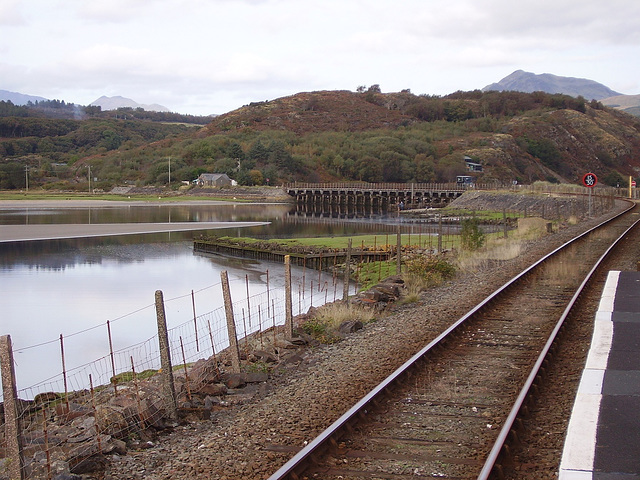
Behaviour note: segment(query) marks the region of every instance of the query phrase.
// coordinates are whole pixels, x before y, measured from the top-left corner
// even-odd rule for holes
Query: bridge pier
[[[337,206],[338,210],[372,212],[376,211],[381,213],[397,208],[402,201],[405,208],[417,208],[427,206],[443,206],[463,194],[465,187],[457,184],[437,184],[357,183],[329,183],[317,184],[297,183],[284,185],[283,189],[296,199],[296,203],[305,211],[314,210],[334,210]]]

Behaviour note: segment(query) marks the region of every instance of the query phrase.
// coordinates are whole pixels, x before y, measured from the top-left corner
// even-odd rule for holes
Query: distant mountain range
[[[536,74],[521,70],[517,70],[498,82],[485,86],[481,91],[516,91],[530,93],[536,91],[540,91],[553,94],[560,93],[576,97],[581,96],[588,100],[597,100],[605,105],[625,111],[636,116],[640,116],[640,95],[623,95],[600,83],[587,79],[559,76],[551,74]],[[107,97],[101,96],[89,105],[100,106],[104,111],[122,108],[141,108],[146,111],[167,112],[171,111],[166,107],[158,104],[141,104],[131,99],[120,96]],[[46,98],[8,91],[0,89],[0,100],[10,101],[16,105],[26,105],[29,101],[33,102],[47,100]]]
[[[37,101],[43,101],[47,100],[46,98],[37,96],[28,95],[20,93],[4,90],[0,90],[0,101],[11,101],[15,105],[26,105],[30,101],[35,103]]]
[[[558,76],[550,74],[538,74],[517,70],[498,82],[486,86],[481,91],[489,91],[493,90],[502,91],[516,91],[530,93],[536,91],[541,91],[552,94],[560,93],[576,97],[581,96],[588,100],[597,100],[606,106],[619,109],[636,116],[640,116],[640,95],[626,95],[616,92],[604,85],[591,80],[579,78]]]
[[[111,97],[103,96],[89,104],[93,106],[99,106],[104,110],[114,110],[120,108],[142,108],[147,111],[166,112],[170,111],[167,107],[157,104],[146,105],[138,103],[131,99],[120,96]],[[0,101],[10,101],[15,105],[25,105],[29,102],[44,101],[51,100],[44,97],[30,95],[4,90],[0,90]]]
[[[157,104],[140,104],[131,99],[120,96],[109,97],[105,96],[102,96],[91,103],[90,106],[100,106],[104,110],[115,110],[119,108],[141,108],[147,111],[166,112],[170,112],[167,107]]]
[[[483,88],[482,91],[489,91],[493,90],[500,91],[516,91],[530,93],[537,91],[541,91],[552,94],[556,93],[560,93],[576,97],[581,96],[588,100],[601,100],[610,97],[623,95],[593,80],[571,77],[565,77],[548,74],[536,74],[518,70],[496,83],[491,84]]]

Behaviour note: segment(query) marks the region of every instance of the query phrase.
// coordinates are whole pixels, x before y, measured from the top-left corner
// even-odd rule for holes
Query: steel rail
[[[615,220],[627,213],[635,207],[635,203],[629,202],[631,204],[626,209],[614,216],[600,223],[558,247],[529,266],[496,290],[450,326],[397,369],[340,417],[319,435],[309,443],[274,473],[267,480],[301,479],[300,475],[308,468],[308,460],[316,458],[329,448],[328,442],[335,444],[340,432],[357,421],[359,415],[366,414],[369,406],[375,404],[376,397],[396,383],[430,351],[446,339],[463,324],[518,282],[558,253],[594,231]],[[493,449],[490,455],[493,459]]]
[[[630,231],[640,223],[640,218],[629,227],[613,242],[596,262],[574,294],[555,326],[531,371],[499,434],[495,443],[486,460],[477,480],[488,480],[493,470],[516,420],[524,404],[528,397],[542,366],[566,319],[577,302],[578,298],[591,280],[597,270],[618,243],[628,235]]]

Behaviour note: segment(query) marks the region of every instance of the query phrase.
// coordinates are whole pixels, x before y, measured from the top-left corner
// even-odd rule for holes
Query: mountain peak
[[[168,108],[158,104],[149,104],[151,105],[140,104],[131,99],[120,96],[114,96],[110,97],[106,96],[102,96],[89,104],[92,106],[100,106],[104,110],[115,110],[119,108],[142,108],[148,111],[169,112]]]
[[[522,70],[517,70],[512,73],[498,82],[489,85],[483,88],[482,91],[488,91],[493,90],[502,91],[509,90],[530,93],[537,91],[541,91],[552,94],[559,93],[576,97],[581,96],[589,100],[593,99],[598,100],[622,94],[612,90],[604,85],[592,80],[572,77],[564,77],[546,73],[542,74],[536,74]]]

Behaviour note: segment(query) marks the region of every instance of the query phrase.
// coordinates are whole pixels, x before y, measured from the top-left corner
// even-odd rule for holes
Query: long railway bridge
[[[357,208],[366,211],[388,210],[390,208],[416,208],[432,206],[436,207],[443,206],[462,195],[469,186],[453,183],[438,184],[428,183],[372,183],[360,182],[338,183],[296,183],[283,184],[283,189],[291,196],[296,198],[297,205],[320,206],[327,210],[332,207]]]

